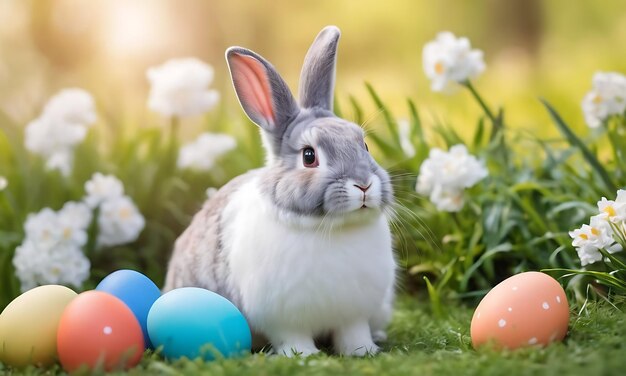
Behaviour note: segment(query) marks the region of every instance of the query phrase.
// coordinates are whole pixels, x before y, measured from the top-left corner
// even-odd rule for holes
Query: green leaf
[[[412,140],[416,137],[420,139],[423,143],[424,135],[420,116],[414,103],[411,99],[407,99],[410,114],[411,122],[413,126],[411,130],[410,139]]]
[[[478,148],[482,143],[482,141],[484,133],[484,119],[485,118],[481,117],[478,122],[475,134],[474,135],[473,142],[473,146],[474,148]]]
[[[382,113],[389,131],[396,145],[400,145],[400,138],[397,127],[397,123],[391,113],[370,84],[366,83],[366,87],[369,93],[377,107]]]
[[[430,281],[425,275],[423,278],[426,284],[433,313],[436,317],[440,318],[444,316],[443,309],[441,303],[441,299],[439,294]]]
[[[380,148],[383,153],[389,156],[390,155],[394,155],[398,153],[398,149],[393,146],[386,141],[375,133],[371,132],[367,134],[367,138],[368,137],[373,140],[376,145]]]
[[[604,183],[604,184],[609,191],[614,192],[617,190],[616,186],[605,169],[590,150],[586,146],[581,139],[576,136],[575,134],[551,105],[546,100],[540,99],[548,111],[553,121],[559,130],[565,137],[571,145],[579,149],[582,153],[584,158],[591,166],[593,170],[597,173]]]
[[[354,96],[350,95],[349,98],[350,103],[352,107],[354,113],[353,116],[353,120],[354,122],[363,126],[364,119],[363,116],[363,111],[360,105]]]
[[[337,117],[343,118],[343,114],[340,104],[336,95],[335,94],[333,101],[333,111]]]
[[[626,264],[619,259],[614,255],[602,249],[599,250],[602,255],[610,260],[611,264],[610,266],[612,267],[616,266],[619,269],[625,270],[626,268]]]
[[[511,252],[513,248],[512,244],[508,243],[503,243],[485,252],[471,267],[467,269],[462,278],[460,283],[461,289],[460,287],[461,292],[466,290],[470,279],[475,272],[480,268],[485,261],[491,258],[500,253],[504,253]]]

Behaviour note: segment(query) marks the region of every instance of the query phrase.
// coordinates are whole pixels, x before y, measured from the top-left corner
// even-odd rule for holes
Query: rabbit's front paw
[[[271,342],[273,343],[275,354],[282,355],[289,357],[301,356],[304,357],[318,353],[319,351],[315,345],[313,340],[311,337],[303,336],[284,336],[280,340]]]
[[[369,325],[366,320],[362,322],[358,322],[346,327],[341,328],[335,331],[334,336],[334,341],[335,349],[341,354],[351,356],[359,356],[372,355],[378,353],[380,349],[373,341]]]

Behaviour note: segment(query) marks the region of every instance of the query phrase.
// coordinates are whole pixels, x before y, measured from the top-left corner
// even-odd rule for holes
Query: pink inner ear
[[[261,116],[273,122],[275,121],[274,113],[271,98],[271,92],[266,70],[262,63],[252,57],[238,54],[233,54],[230,60],[234,79],[243,105],[249,107],[252,111],[256,112]]]

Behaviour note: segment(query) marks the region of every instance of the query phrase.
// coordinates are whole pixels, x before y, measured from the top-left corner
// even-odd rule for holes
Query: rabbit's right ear
[[[341,34],[339,29],[335,26],[327,26],[317,36],[307,53],[301,72],[299,93],[300,103],[303,108],[321,108],[329,111],[333,111],[333,95],[335,80],[336,58],[338,42]]]
[[[299,108],[287,85],[270,63],[257,54],[247,49],[239,47],[232,47],[226,50],[226,57],[235,91],[242,107],[247,115],[253,122],[272,135],[275,139],[280,140],[284,131],[290,120],[298,114]]]

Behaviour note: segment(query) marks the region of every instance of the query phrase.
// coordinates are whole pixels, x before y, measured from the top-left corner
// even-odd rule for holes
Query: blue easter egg
[[[111,294],[123,301],[131,310],[137,319],[141,327],[144,338],[144,342],[147,347],[152,347],[149,337],[147,327],[147,319],[149,311],[153,304],[161,295],[159,288],[146,276],[138,272],[131,270],[119,270],[110,274],[106,277],[97,285],[96,290]]]
[[[251,348],[251,334],[247,321],[238,309],[227,299],[215,293],[205,289],[192,287],[186,287],[173,290],[164,294],[153,305],[148,316],[148,331],[152,342],[156,348],[162,346],[162,353],[166,358],[173,359],[184,357],[191,359],[200,356],[206,360],[212,360],[219,357],[233,357],[249,353]]]

